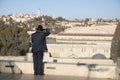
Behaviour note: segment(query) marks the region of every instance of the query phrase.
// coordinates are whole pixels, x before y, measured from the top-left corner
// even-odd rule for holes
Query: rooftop
[[[70,33],[75,34],[101,34],[105,35],[106,34],[114,34],[116,27],[116,25],[102,25],[100,26],[85,27],[72,27],[67,29],[63,32],[60,34],[72,34]]]

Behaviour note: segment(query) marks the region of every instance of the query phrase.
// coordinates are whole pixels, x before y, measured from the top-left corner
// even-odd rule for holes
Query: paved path
[[[25,75],[27,74],[22,75],[18,74],[0,74],[0,80],[113,80],[111,79],[96,79],[88,78],[84,78],[72,76],[61,76],[49,75],[39,76],[41,75],[35,76],[31,74],[29,74]]]

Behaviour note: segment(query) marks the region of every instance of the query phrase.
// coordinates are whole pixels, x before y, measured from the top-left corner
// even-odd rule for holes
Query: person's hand
[[[44,26],[43,25],[43,29],[46,29],[48,27]]]
[[[45,23],[42,23],[43,29],[46,29],[47,27],[46,28]]]

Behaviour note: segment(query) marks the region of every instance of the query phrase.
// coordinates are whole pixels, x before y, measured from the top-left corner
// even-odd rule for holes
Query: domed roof
[[[102,54],[94,54],[96,55],[92,56],[92,59],[106,59],[106,57]]]

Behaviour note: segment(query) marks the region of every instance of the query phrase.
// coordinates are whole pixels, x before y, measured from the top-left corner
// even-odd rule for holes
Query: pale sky
[[[16,14],[21,13],[31,13],[29,14],[33,13],[36,14],[38,9],[40,8],[41,12],[41,15],[45,15],[58,17],[59,16],[69,19],[75,19],[75,18],[79,19],[83,19],[88,17],[95,18],[120,18],[120,0],[0,0],[0,15],[6,15],[14,13]]]

